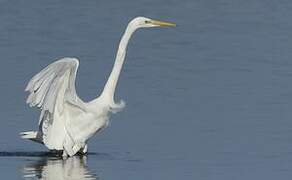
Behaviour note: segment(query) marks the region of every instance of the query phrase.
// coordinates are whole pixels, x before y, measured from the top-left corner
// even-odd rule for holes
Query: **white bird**
[[[82,153],[87,153],[87,143],[88,139],[101,130],[108,126],[109,118],[109,113],[114,113],[122,110],[125,105],[123,101],[117,104],[114,100],[115,90],[124,61],[128,43],[133,33],[139,28],[154,27],[171,27],[176,25],[172,23],[154,20],[143,17],[136,17],[129,23],[119,44],[117,53],[113,68],[101,94],[99,97],[89,102],[85,102],[80,99],[76,93],[75,86],[76,75],[79,63],[78,59],[74,58],[63,58],[49,65],[33,77],[29,82],[25,90],[30,93],[27,99],[27,103],[31,106],[37,106],[41,111],[39,121],[39,130],[19,133],[22,138],[31,140],[45,145],[48,149],[52,150],[63,151],[62,157],[72,156],[79,152]]]

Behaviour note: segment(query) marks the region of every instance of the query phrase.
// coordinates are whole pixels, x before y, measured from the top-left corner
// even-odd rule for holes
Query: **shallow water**
[[[78,179],[200,179],[289,179],[292,175],[292,84],[292,20],[291,1],[280,1],[242,0],[234,1],[189,0],[123,1],[60,1],[54,0],[46,1],[32,0],[28,1],[2,0],[0,4],[0,52],[1,56],[0,77],[1,120],[0,133],[0,165],[1,179],[72,179],[72,175]],[[21,140],[18,136],[18,132],[37,129],[38,111],[25,106],[26,94],[23,90],[28,80],[43,67],[57,59],[65,56],[76,57],[80,60],[77,82],[77,91],[81,98],[87,101],[97,96],[100,92],[111,69],[118,42],[128,21],[138,15],[176,22],[179,27],[163,29],[145,29],[137,31],[129,45],[127,57],[117,90],[116,99],[124,99],[127,103],[125,110],[112,116],[110,127],[89,142],[89,155],[83,158],[75,157],[64,161],[46,153],[46,148],[31,142]]]

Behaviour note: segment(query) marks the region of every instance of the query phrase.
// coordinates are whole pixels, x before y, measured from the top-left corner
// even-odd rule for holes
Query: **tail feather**
[[[43,144],[42,138],[41,137],[39,133],[40,132],[34,131],[27,131],[25,132],[21,132],[20,135],[21,138],[30,140]]]

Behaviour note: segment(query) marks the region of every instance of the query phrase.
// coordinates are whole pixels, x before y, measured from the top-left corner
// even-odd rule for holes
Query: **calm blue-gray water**
[[[68,1],[52,0],[48,1],[36,0],[0,0],[0,53],[1,57],[0,76],[1,121],[0,132],[0,171],[1,179],[123,179],[180,179],[221,180],[232,179],[240,180],[251,179],[290,179],[292,175],[292,8],[292,1],[260,0],[219,0],[155,0],[118,1],[78,0]],[[24,91],[25,85],[33,75],[55,60],[62,57],[77,57],[80,61],[77,82],[77,92],[83,100],[88,101],[98,96],[111,70],[119,40],[128,22],[136,16],[144,16],[178,23],[178,28],[166,28],[143,29],[136,32],[129,45],[126,61],[118,86],[116,98],[125,100],[127,105],[123,112],[112,115],[110,126],[102,133],[89,141],[89,155],[85,157],[75,157],[64,160],[53,157],[45,147],[19,138],[18,132],[37,129],[39,110],[29,108],[25,103],[27,95]]]

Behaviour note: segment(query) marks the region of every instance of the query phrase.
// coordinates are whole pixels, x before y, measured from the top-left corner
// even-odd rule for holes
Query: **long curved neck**
[[[112,102],[114,102],[114,95],[116,87],[125,58],[127,46],[130,39],[132,35],[135,31],[138,28],[136,27],[130,23],[129,23],[125,31],[125,32],[120,41],[117,53],[113,68],[102,92],[101,96],[106,98]]]

